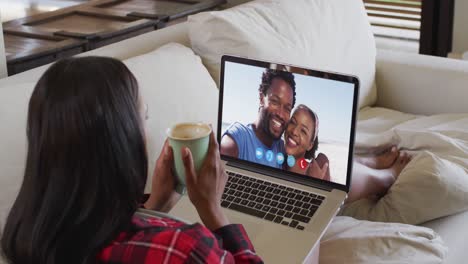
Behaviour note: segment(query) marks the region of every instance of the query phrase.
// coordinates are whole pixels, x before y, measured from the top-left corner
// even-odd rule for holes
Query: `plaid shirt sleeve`
[[[260,257],[256,255],[253,245],[248,237],[246,232],[242,225],[234,224],[230,224],[232,225],[225,226],[213,232],[220,238],[220,243],[222,243],[222,248],[227,251],[232,255],[234,259],[234,263],[263,263]]]
[[[100,252],[97,257],[100,263],[182,263],[263,263],[260,257],[256,255],[255,251],[244,229],[241,225],[229,225],[212,232],[199,224],[188,225],[184,223],[168,218],[142,218],[134,217],[133,222],[133,229],[122,233],[109,245]]]

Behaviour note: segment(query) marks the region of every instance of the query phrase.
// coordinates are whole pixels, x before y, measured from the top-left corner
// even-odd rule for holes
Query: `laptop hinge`
[[[251,165],[247,166],[243,164],[230,161],[226,163],[228,166],[235,167],[240,169],[249,171],[269,176],[283,180],[315,188],[330,192],[334,189],[333,187],[324,185],[319,183],[297,177],[296,177],[279,172],[273,171],[267,171],[263,169],[255,167]]]

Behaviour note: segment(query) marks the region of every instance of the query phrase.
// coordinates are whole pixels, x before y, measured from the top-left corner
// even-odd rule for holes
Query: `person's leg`
[[[385,149],[384,151],[377,155],[370,155],[368,156],[356,155],[353,160],[364,165],[371,168],[378,169],[384,169],[388,168],[393,165],[393,164],[399,155],[399,152],[396,146],[392,146],[392,147]]]
[[[391,167],[379,170],[368,167],[360,163],[356,162],[353,165],[353,176],[351,182],[351,186],[346,203],[350,203],[360,199],[371,197],[378,197],[383,196],[394,182],[396,178],[412,158],[406,153],[401,153],[397,158]]]

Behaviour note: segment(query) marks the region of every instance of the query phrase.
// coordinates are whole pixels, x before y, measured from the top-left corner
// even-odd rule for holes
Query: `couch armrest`
[[[437,57],[383,50],[378,50],[377,55],[376,78],[378,93],[377,106],[389,108],[408,113],[425,115],[445,113],[468,113],[468,62],[464,61]]]

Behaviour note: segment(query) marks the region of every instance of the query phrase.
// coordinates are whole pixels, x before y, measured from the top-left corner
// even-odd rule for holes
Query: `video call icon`
[[[293,167],[295,165],[296,161],[294,157],[295,156],[289,155],[288,154],[287,163],[289,167]]]
[[[262,159],[263,157],[263,149],[259,147],[256,149],[256,150],[255,154],[257,159]]]
[[[278,165],[282,165],[284,162],[284,155],[282,153],[278,153],[277,156],[277,163]]]
[[[300,158],[298,162],[301,169],[303,169],[303,170],[307,168],[308,164],[307,160],[304,158]]]
[[[272,162],[274,157],[274,155],[273,151],[269,150],[267,150],[266,153],[265,157],[268,162]]]

